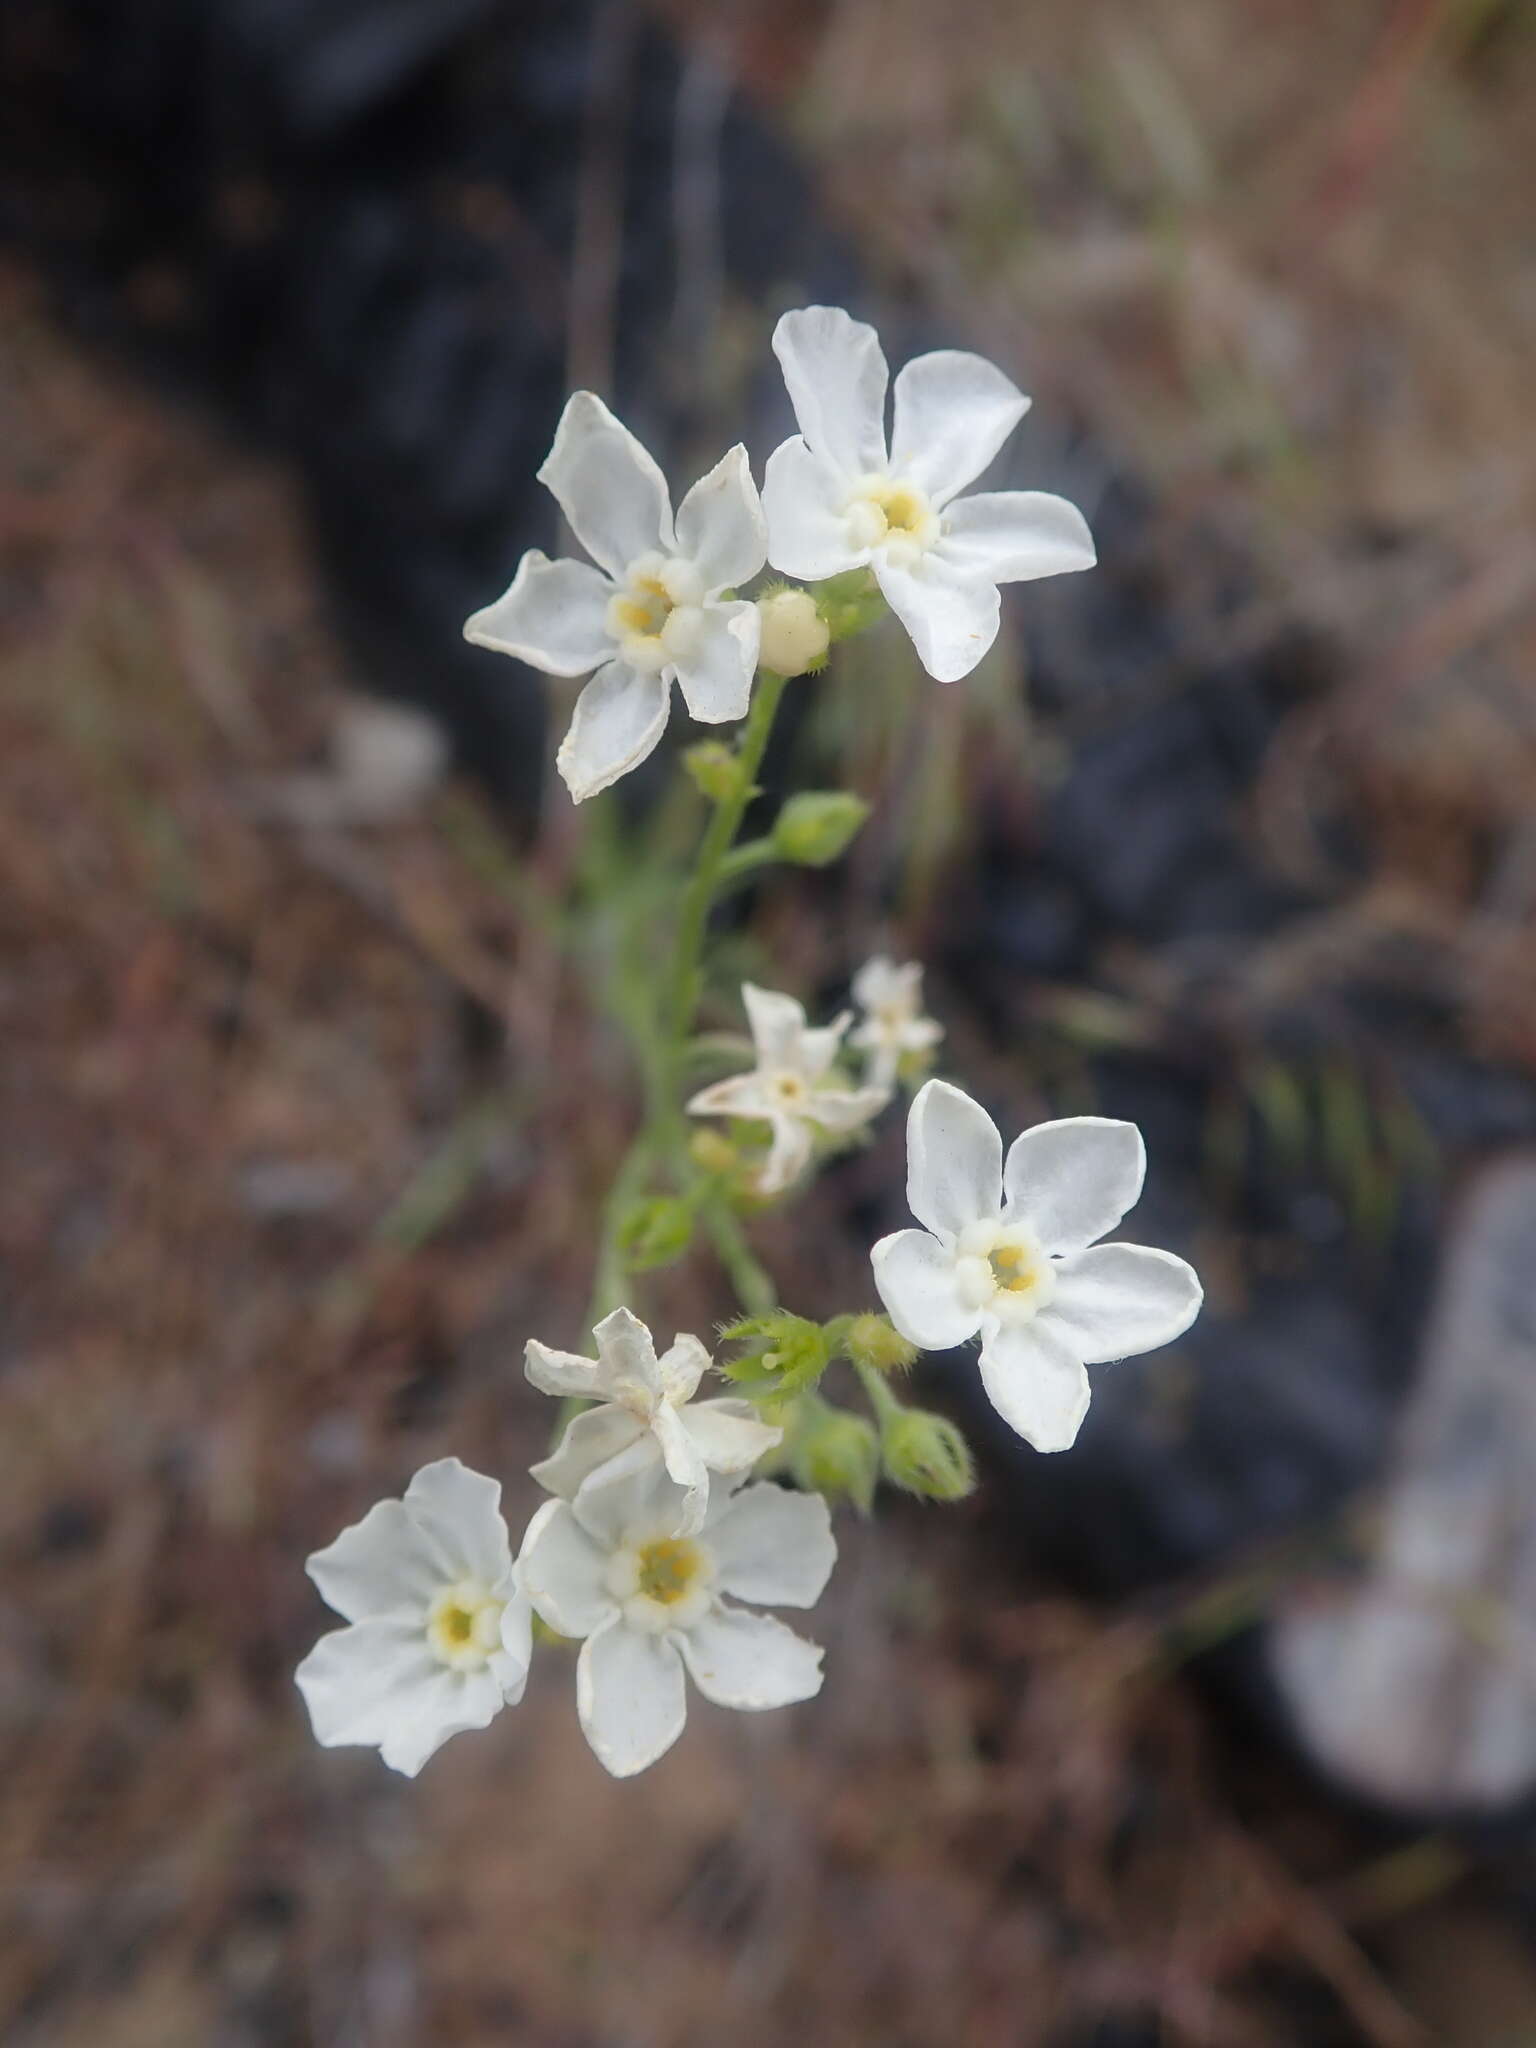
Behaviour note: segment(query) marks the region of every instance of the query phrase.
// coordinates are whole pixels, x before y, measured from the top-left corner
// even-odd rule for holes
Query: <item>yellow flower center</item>
[[[671,1606],[683,1599],[699,1575],[703,1562],[698,1546],[684,1537],[656,1540],[641,1547],[638,1554],[638,1590],[641,1595],[662,1605]]]
[[[993,1275],[998,1287],[1012,1294],[1024,1294],[1039,1287],[1042,1275],[1041,1267],[1020,1244],[1005,1242],[994,1247],[988,1255]]]
[[[431,1605],[427,1618],[427,1640],[437,1660],[455,1670],[479,1669],[499,1644],[502,1603],[491,1596],[477,1581],[466,1579],[444,1588]]]
[[[667,666],[686,661],[696,654],[704,622],[702,607],[705,593],[700,571],[688,560],[651,553],[632,561],[608,606],[607,625],[622,658],[641,673],[658,674]]]
[[[940,523],[923,490],[910,483],[887,476],[869,475],[857,484],[846,513],[850,543],[861,548],[883,548],[890,559],[904,564],[913,561],[939,537]]]

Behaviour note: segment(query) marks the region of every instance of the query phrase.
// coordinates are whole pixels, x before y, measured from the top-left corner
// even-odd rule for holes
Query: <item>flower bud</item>
[[[830,643],[829,628],[819,613],[815,599],[804,589],[789,587],[770,593],[757,601],[761,627],[760,662],[763,667],[789,678],[801,675],[824,665]]]
[[[863,799],[846,792],[804,792],[790,797],[778,814],[770,836],[775,850],[782,859],[797,864],[818,867],[830,864],[842,855],[868,816],[870,807]]]
[[[842,1346],[848,1358],[856,1365],[863,1365],[882,1373],[908,1370],[915,1362],[919,1351],[897,1332],[886,1315],[867,1313],[851,1318],[842,1334]]]
[[[961,1432],[947,1418],[922,1410],[902,1408],[889,1415],[883,1423],[881,1441],[886,1475],[897,1487],[925,1498],[948,1502],[960,1500],[972,1491],[975,1484],[974,1463]]]
[[[831,1351],[821,1325],[786,1312],[777,1311],[744,1319],[721,1330],[722,1340],[744,1344],[743,1356],[724,1364],[721,1370],[755,1399],[767,1394],[778,1398],[814,1387],[830,1363]]]
[[[635,1202],[624,1215],[619,1225],[618,1240],[628,1266],[637,1273],[672,1263],[683,1255],[691,1241],[694,1225],[693,1207],[676,1196],[653,1196]]]
[[[720,803],[730,800],[739,792],[743,777],[741,763],[731,748],[719,741],[710,740],[696,743],[685,750],[682,757],[684,767],[700,792],[711,802]]]
[[[738,1149],[728,1136],[712,1128],[699,1128],[692,1133],[689,1140],[689,1154],[695,1164],[712,1177],[722,1179],[732,1176],[741,1163]]]
[[[879,1441],[874,1427],[863,1416],[825,1406],[798,1434],[791,1468],[798,1484],[809,1490],[819,1491],[833,1500],[846,1496],[866,1515],[870,1512],[881,1463]]]

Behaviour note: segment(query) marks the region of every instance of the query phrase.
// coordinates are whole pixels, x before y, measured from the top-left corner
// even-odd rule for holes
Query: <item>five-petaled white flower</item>
[[[584,1488],[573,1502],[550,1501],[534,1516],[521,1554],[520,1571],[537,1614],[560,1635],[584,1639],[576,1671],[579,1722],[600,1762],[615,1776],[630,1776],[657,1760],[681,1734],[686,1718],[684,1667],[705,1697],[722,1706],[757,1711],[809,1699],[820,1690],[822,1652],[779,1621],[729,1604],[725,1594],[758,1605],[809,1608],[820,1597],[837,1555],[827,1505],[821,1495],[794,1493],[766,1481],[714,1492],[703,1527],[693,1536],[678,1536],[678,1489],[654,1463],[606,1485]]]
[[[892,1089],[904,1056],[928,1054],[944,1037],[944,1027],[924,1013],[922,1005],[923,966],[915,961],[898,966],[885,956],[877,956],[866,962],[853,979],[852,993],[864,1016],[848,1038],[849,1045],[865,1051],[868,1057],[866,1078],[870,1085]]]
[[[772,1146],[758,1177],[758,1190],[765,1195],[782,1191],[803,1171],[812,1154],[815,1128],[842,1134],[861,1127],[890,1100],[887,1088],[850,1087],[833,1071],[833,1063],[853,1013],[843,1013],[827,1027],[808,1029],[804,1007],[790,996],[743,984],[742,995],[757,1056],[755,1068],[704,1087],[686,1105],[691,1114],[767,1121],[772,1131]]]
[[[1023,1132],[1003,1158],[1001,1135],[985,1110],[961,1091],[937,1079],[924,1085],[911,1105],[908,1128],[908,1201],[924,1229],[900,1231],[876,1243],[871,1254],[876,1286],[897,1330],[929,1351],[949,1348],[981,1334],[981,1377],[988,1397],[1007,1423],[1040,1451],[1064,1450],[1074,1442],[1091,1397],[1085,1366],[1140,1353],[1173,1341],[1193,1322],[1203,1296],[1193,1268],[1172,1254],[1131,1244],[1094,1242],[1115,1226],[1141,1193],[1146,1153],[1134,1124],[1086,1116],[1048,1122]]]
[[[306,1569],[326,1602],[351,1625],[324,1636],[297,1669],[296,1678],[321,1745],[377,1745],[386,1765],[412,1777],[452,1734],[488,1725],[503,1706],[521,1700],[531,1655],[531,1611],[519,1581],[500,1507],[501,1484],[449,1458],[425,1466],[410,1482],[402,1500],[384,1500],[307,1561]]]
[[[605,789],[651,754],[666,724],[674,679],[693,718],[715,724],[745,716],[759,652],[759,616],[754,603],[721,595],[758,574],[766,557],[766,525],[744,447],[738,444],[687,494],[674,517],[665,480],[651,456],[593,393],[579,390],[568,400],[540,475],[596,566],[570,559],[550,560],[538,549],[525,553],[509,590],[465,623],[465,637],[555,675],[573,677],[596,670],[580,695],[557,764],[577,802]]]
[[[573,1418],[554,1454],[531,1468],[532,1476],[549,1491],[568,1499],[659,1459],[681,1491],[676,1535],[693,1535],[703,1523],[710,1496],[710,1471],[739,1478],[782,1439],[782,1429],[761,1422],[749,1401],[731,1397],[699,1402],[692,1398],[712,1360],[699,1338],[681,1333],[658,1359],[650,1330],[623,1306],[596,1325],[597,1360],[556,1351],[533,1339],[526,1344],[526,1376],[545,1393],[591,1399],[601,1404]]]
[[[768,458],[763,492],[771,564],[785,575],[813,582],[868,564],[931,676],[944,682],[968,675],[993,644],[1000,622],[999,584],[1092,567],[1096,552],[1082,513],[1061,497],[1039,492],[1004,492],[957,496],[990,464],[1030,403],[1001,371],[981,357],[960,351],[938,351],[912,359],[895,379],[893,433],[888,453],[884,423],[888,368],[875,331],[837,308],[815,306],[783,315],[773,338],[800,429]]]

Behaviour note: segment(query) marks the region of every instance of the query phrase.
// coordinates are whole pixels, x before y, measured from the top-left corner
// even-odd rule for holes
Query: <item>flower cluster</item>
[[[937,680],[967,675],[998,633],[1000,584],[1092,565],[1094,548],[1079,512],[1036,491],[968,494],[1029,403],[992,364],[953,350],[918,357],[897,376],[886,437],[887,366],[874,331],[834,308],[785,314],[773,339],[800,431],[769,457],[761,499],[740,445],[674,504],[657,464],[594,394],[571,397],[541,473],[590,561],[525,554],[508,591],[467,623],[467,636],[561,677],[587,676],[557,762],[576,801],[605,789],[656,749],[677,687],[694,719],[745,725],[735,744],[698,742],[684,764],[709,813],[692,872],[682,880],[669,957],[624,1006],[646,1082],[646,1118],[616,1178],[598,1246],[594,1357],[526,1343],[527,1381],[565,1404],[553,1448],[527,1475],[542,1495],[514,1552],[497,1481],[444,1458],[309,1559],[309,1576],[345,1625],[322,1638],[296,1673],[319,1742],[375,1746],[390,1767],[413,1776],[452,1734],[483,1727],[524,1695],[536,1642],[574,1644],[577,1719],[601,1764],[627,1777],[662,1757],[684,1729],[688,1681],[711,1702],[750,1712],[810,1700],[822,1686],[822,1650],[761,1608],[810,1609],[837,1559],[830,1503],[869,1512],[880,1481],[930,1501],[958,1500],[975,1485],[975,1460],[953,1420],[912,1406],[896,1388],[920,1355],[977,1343],[980,1386],[1005,1424],[1041,1453],[1068,1449],[1089,1408],[1088,1367],[1166,1345],[1190,1326],[1203,1298],[1193,1269],[1170,1253],[1104,1239],[1141,1195],[1146,1155],[1135,1125],[1092,1116],[1038,1123],[1007,1148],[985,1109],[933,1070],[946,1034],[925,1008],[922,966],[877,955],[852,977],[852,1007],[815,1026],[794,995],[744,983],[752,1065],[696,1088],[685,1079],[719,1044],[693,1040],[711,907],[726,885],[776,861],[817,869],[840,857],[870,810],[863,798],[838,790],[791,794],[762,838],[736,843],[787,678],[818,673],[835,645],[892,611]],[[757,1208],[795,1193],[833,1153],[858,1143],[900,1092],[909,1092],[907,1201],[918,1226],[880,1237],[868,1255],[883,1314],[861,1305],[821,1322],[784,1309],[746,1234]],[[697,1232],[711,1240],[746,1312],[720,1332],[721,1356],[687,1333],[662,1351],[624,1298],[632,1279],[684,1256]],[[826,1392],[841,1365],[870,1411],[844,1408]],[[741,594],[766,565],[805,582]]]

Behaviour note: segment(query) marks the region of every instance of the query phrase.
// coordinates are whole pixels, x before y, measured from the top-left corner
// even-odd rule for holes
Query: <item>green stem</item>
[[[733,847],[721,860],[716,891],[748,879],[760,869],[779,858],[773,838],[765,836]]]
[[[715,1199],[707,1202],[702,1212],[704,1224],[743,1308],[750,1315],[765,1314],[777,1305],[777,1291],[771,1276],[752,1251],[737,1217],[722,1200]]]
[[[903,1411],[904,1405],[893,1392],[884,1376],[872,1366],[855,1362],[854,1369],[883,1430],[885,1424]]]

